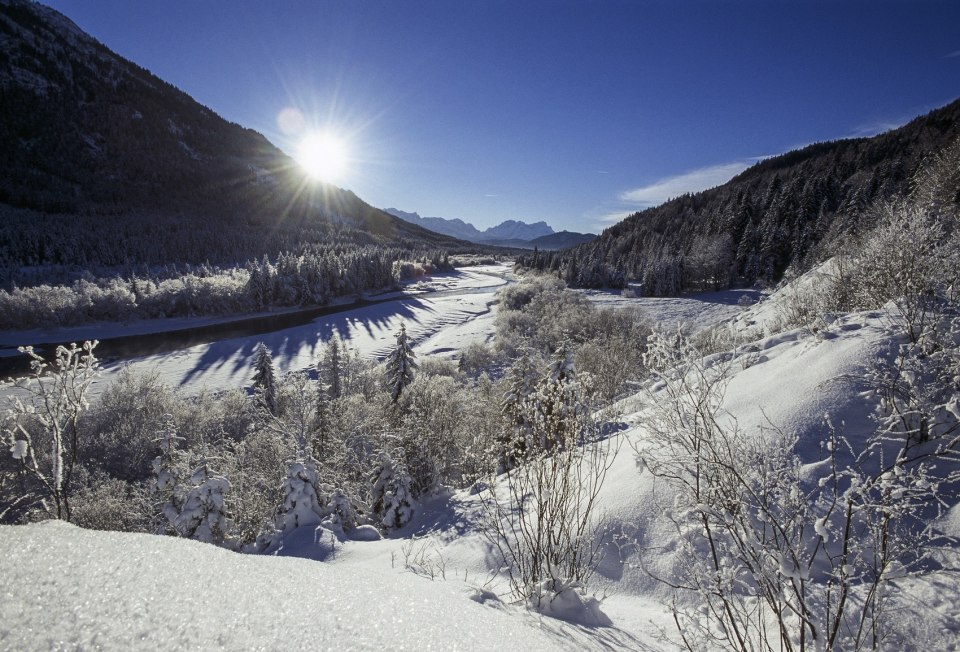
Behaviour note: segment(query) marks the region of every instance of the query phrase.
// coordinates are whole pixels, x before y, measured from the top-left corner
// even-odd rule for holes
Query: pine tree
[[[325,359],[326,380],[328,384],[328,396],[332,399],[336,399],[341,397],[342,393],[341,374],[342,376],[340,348],[337,337],[333,336],[328,343]]]
[[[380,462],[371,477],[372,484],[371,503],[373,511],[379,519],[381,526],[388,529],[401,528],[411,520],[414,510],[412,505],[411,488],[411,479],[403,461],[404,451],[401,447],[394,452],[396,459],[387,452],[381,452]]]
[[[404,323],[396,335],[396,345],[389,357],[387,363],[387,381],[391,394],[392,401],[396,403],[405,388],[411,384],[414,377],[414,373],[418,366],[415,360],[415,355],[408,341]]]
[[[314,453],[318,458],[323,459],[325,452],[326,444],[330,429],[330,403],[329,390],[323,385],[322,381],[318,381],[317,385],[316,408],[314,422]]]
[[[281,487],[281,502],[276,511],[274,519],[276,531],[282,536],[301,526],[319,524],[326,514],[320,498],[317,462],[311,458],[293,461],[289,464],[286,477]]]
[[[203,455],[191,473],[191,452],[178,449],[178,442],[183,440],[178,435],[172,419],[168,418],[162,430],[159,442],[160,453],[153,462],[154,476],[149,488],[157,499],[157,512],[156,533],[161,534],[170,534],[209,543],[221,544],[229,542],[229,534],[233,524],[227,517],[225,494],[231,489],[228,480],[211,472],[208,459]]]
[[[226,517],[225,495],[230,489],[229,481],[225,477],[212,475],[205,457],[191,475],[189,482],[193,485],[185,495],[181,509],[173,524],[180,536],[194,539],[203,542],[221,544],[227,541],[233,522]]]
[[[271,414],[277,415],[277,393],[275,372],[270,354],[263,342],[259,342],[254,363],[255,374],[253,380],[255,389],[260,392],[264,404]]]

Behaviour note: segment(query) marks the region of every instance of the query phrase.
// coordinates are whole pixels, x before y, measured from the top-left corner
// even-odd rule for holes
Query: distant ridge
[[[385,212],[406,221],[438,233],[480,244],[532,249],[537,248],[548,250],[564,249],[592,240],[596,235],[564,231],[557,234],[544,220],[532,224],[514,220],[507,220],[498,225],[481,231],[471,224],[459,219],[452,219],[436,217],[421,217],[418,213],[405,211],[395,208],[386,208]]]

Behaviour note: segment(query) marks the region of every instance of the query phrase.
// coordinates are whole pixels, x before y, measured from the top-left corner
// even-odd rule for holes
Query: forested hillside
[[[405,248],[457,247],[464,244],[404,222],[368,205],[351,192],[307,179],[296,163],[258,133],[226,121],[178,89],[108,49],[56,11],[34,3],[6,0],[0,1],[0,186],[0,280],[32,281],[17,275],[21,266],[79,266],[86,269],[137,264],[199,263],[232,264],[319,244],[351,247],[376,244]]]
[[[762,161],[718,188],[686,195],[634,214],[604,232],[595,240],[571,251],[527,256],[520,261],[525,266],[559,273],[569,284],[586,287],[621,286],[628,281],[639,281],[645,294],[663,296],[683,291],[727,287],[731,282],[778,281],[791,265],[799,271],[824,258],[834,246],[873,224],[869,208],[878,201],[908,194],[920,165],[954,143],[960,134],[960,101],[955,101],[898,129],[873,137],[820,143]]]

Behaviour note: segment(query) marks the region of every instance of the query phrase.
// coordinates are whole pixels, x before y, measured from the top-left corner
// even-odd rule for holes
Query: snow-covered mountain
[[[491,239],[504,240],[531,240],[543,236],[553,234],[554,230],[544,221],[540,221],[533,224],[528,224],[521,221],[511,220],[507,220],[496,226],[488,228],[484,232],[485,236]]]
[[[596,235],[564,231],[557,233],[547,222],[541,221],[532,224],[515,220],[509,220],[481,231],[473,225],[462,220],[437,217],[423,217],[415,212],[408,212],[395,208],[387,208],[384,212],[437,233],[480,244],[484,244],[522,248],[563,249],[592,240]]]

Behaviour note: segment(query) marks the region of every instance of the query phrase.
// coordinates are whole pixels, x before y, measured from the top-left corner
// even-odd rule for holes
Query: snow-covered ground
[[[106,363],[92,390],[94,395],[111,381],[122,368],[130,367],[132,371],[156,373],[171,386],[193,394],[205,388],[215,391],[246,386],[251,382],[253,354],[259,341],[265,342],[279,372],[306,370],[315,364],[325,344],[333,337],[339,337],[349,348],[366,358],[384,358],[395,342],[394,335],[404,323],[418,354],[454,357],[464,347],[474,342],[486,342],[492,337],[496,290],[508,282],[511,273],[508,265],[490,265],[464,269],[451,274],[440,274],[410,285],[403,291],[384,296],[393,300],[319,317],[309,323],[264,334],[232,338],[161,354],[140,357],[118,363]],[[154,320],[129,324],[96,325],[50,331],[2,334],[10,342],[83,340],[156,332],[216,322],[207,318],[195,320]]]
[[[626,297],[618,290],[609,291],[601,290],[578,290],[593,303],[599,306],[616,308],[635,307],[642,311],[651,322],[665,328],[674,328],[679,324],[684,324],[690,332],[696,332],[732,318],[744,311],[738,303],[742,297],[747,296],[751,302],[756,302],[764,295],[755,289],[741,289],[684,295],[679,297]]]
[[[120,650],[244,650],[249,649],[352,650],[492,650],[518,646],[525,650],[557,649],[561,625],[550,623],[541,628],[533,617],[471,600],[471,587],[462,583],[434,582],[397,569],[346,567],[297,558],[241,555],[198,542],[141,534],[94,532],[56,521],[26,526],[0,526],[5,553],[0,558],[0,574],[4,585],[0,599],[0,647],[6,650],[97,649]]]
[[[613,621],[611,627],[586,627],[537,615],[493,597],[507,594],[506,578],[497,574],[498,560],[480,529],[482,510],[478,497],[462,492],[438,496],[418,506],[413,522],[389,538],[377,541],[319,541],[314,529],[294,531],[279,552],[296,558],[242,556],[199,543],[145,535],[88,532],[58,523],[0,528],[0,579],[0,649],[103,648],[250,648],[265,647],[433,649],[672,649],[675,629],[666,606],[671,590],[651,574],[668,575],[677,554],[676,537],[664,515],[668,489],[638,465],[635,449],[647,436],[642,416],[646,407],[639,396],[623,402],[625,428],[615,439],[623,440],[597,501],[605,527],[624,536],[629,546],[608,547],[590,588],[604,599],[600,608]],[[806,472],[815,473],[823,458],[824,414],[846,423],[845,436],[857,443],[872,426],[861,380],[894,338],[889,319],[880,311],[841,316],[817,331],[798,329],[767,336],[738,349],[722,404],[747,434],[773,426],[798,435],[797,453]],[[470,340],[488,338],[490,293],[415,298],[319,321],[308,328],[263,337],[283,369],[304,368],[316,358],[316,344],[335,332],[365,355],[382,356],[401,320],[418,344],[418,352],[450,352]],[[916,649],[957,649],[960,631],[956,602],[960,594],[960,577],[943,572],[928,582],[919,577],[896,580],[900,599],[923,604],[923,622],[903,625],[915,635]],[[148,358],[133,363],[156,368],[190,386],[248,383],[253,341],[204,346],[169,361]],[[702,329],[725,314],[743,327],[754,326],[782,299],[775,295],[747,311],[736,305],[742,290],[721,301],[692,297],[671,300],[629,299],[590,293],[591,301],[646,306],[656,321],[668,323],[686,314]],[[940,528],[960,534],[960,507],[955,493],[943,496],[952,504]]]

